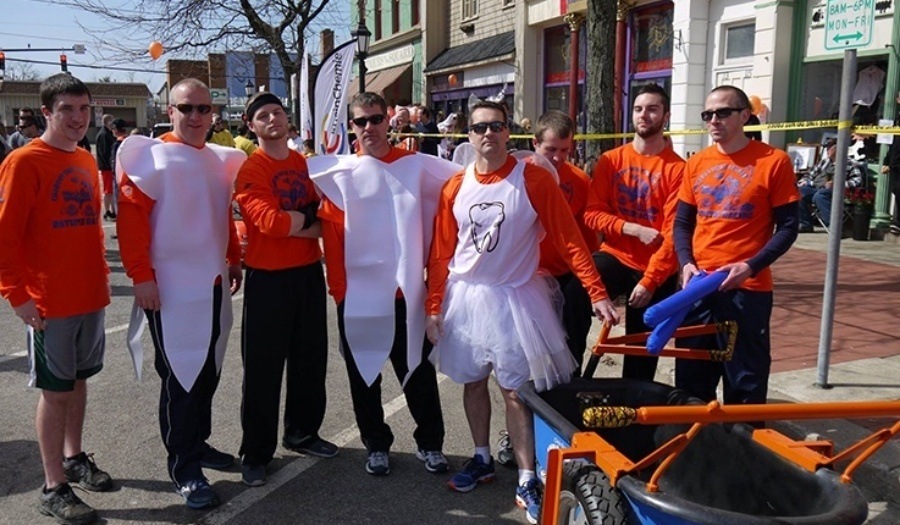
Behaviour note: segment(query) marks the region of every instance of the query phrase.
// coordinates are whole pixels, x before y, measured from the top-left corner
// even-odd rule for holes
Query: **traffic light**
[[[64,72],[68,72],[67,60],[67,56],[65,54],[61,54],[60,57],[60,61],[61,71]]]

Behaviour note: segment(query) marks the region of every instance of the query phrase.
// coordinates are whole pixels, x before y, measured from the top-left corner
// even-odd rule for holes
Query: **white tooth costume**
[[[152,237],[150,252],[159,292],[165,354],[178,381],[186,392],[191,390],[207,358],[212,332],[213,284],[219,276],[226,287],[229,280],[226,263],[233,185],[238,171],[246,156],[242,151],[209,144],[201,149],[185,144],[133,136],[124,141],[117,151],[116,175],[122,183],[125,175],[143,192],[155,202],[150,218]],[[140,378],[143,359],[143,349],[140,341],[145,319],[144,313],[135,303],[128,334],[128,346],[134,361],[136,375]],[[232,324],[231,295],[225,292],[221,301],[220,318],[221,332],[216,344],[215,360],[217,372],[221,370],[226,345]]]
[[[350,351],[365,382],[371,386],[380,373],[389,356],[394,341],[396,290],[401,289],[407,305],[407,340],[409,349],[418,349],[425,336],[424,328],[425,316],[424,306],[426,291],[424,275],[439,195],[444,183],[462,168],[458,165],[432,156],[417,153],[386,163],[371,156],[315,156],[307,160],[312,180],[323,194],[345,213],[345,260],[347,291],[344,303],[344,324]],[[401,380],[404,385],[421,362],[421,351],[408,351],[407,356],[408,374]]]

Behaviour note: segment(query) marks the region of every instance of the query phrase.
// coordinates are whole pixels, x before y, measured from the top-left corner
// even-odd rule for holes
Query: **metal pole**
[[[359,92],[362,93],[366,91],[365,78],[367,70],[365,64],[365,54],[360,53],[358,59],[359,57]]]
[[[564,17],[570,28],[570,53],[569,90],[568,113],[570,118],[574,121],[576,120],[578,111],[578,75],[579,71],[580,31],[584,18],[580,13],[570,13]]]
[[[826,269],[818,353],[816,386],[823,388],[831,388],[828,384],[828,370],[833,331],[834,311],[839,260],[844,201],[843,195],[845,185],[848,147],[850,143],[851,113],[851,101],[856,71],[856,49],[851,49],[844,52],[839,115],[837,148],[835,170],[832,190],[833,194],[831,212],[827,265]]]

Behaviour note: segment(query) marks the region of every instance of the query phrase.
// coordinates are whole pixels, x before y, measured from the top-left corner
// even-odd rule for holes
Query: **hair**
[[[548,130],[553,132],[559,139],[566,139],[572,136],[575,129],[575,125],[573,121],[569,116],[562,112],[557,110],[550,110],[542,115],[538,120],[535,135],[536,139],[541,143],[544,139],[544,135]]]
[[[472,125],[472,116],[477,109],[491,109],[502,113],[504,122],[508,121],[508,112],[505,104],[484,100],[476,103],[471,106],[469,114],[469,124]]]
[[[757,141],[762,141],[762,135],[761,131],[745,131],[746,136]],[[751,114],[747,121],[744,125],[757,125],[761,124],[760,119],[755,115]]]
[[[249,128],[246,124],[242,124],[236,130],[238,135],[245,135],[249,133]]]
[[[34,114],[34,110],[32,108],[28,107],[23,107],[18,110],[19,114],[23,113],[27,113],[31,116],[35,115]]]
[[[670,110],[670,96],[662,87],[655,83],[651,82],[642,86],[637,92],[635,96],[635,100],[639,96],[645,94],[651,94],[659,96],[662,99],[663,103],[664,112],[668,113]],[[749,100],[747,103],[749,108]]]
[[[386,115],[387,111],[387,104],[383,97],[382,97],[376,93],[370,92],[363,92],[355,96],[352,100],[349,107],[351,114],[355,108],[359,108],[373,106],[378,106],[382,111],[382,113]]]
[[[198,79],[194,78],[186,78],[179,81],[170,89],[169,94],[173,93],[180,88],[195,88],[209,90],[209,87],[205,83]]]
[[[432,118],[432,112],[429,108],[424,106],[420,106],[419,112],[420,118],[423,117],[430,119]]]
[[[749,98],[745,92],[739,88],[735,86],[729,85],[723,85],[715,88],[710,91],[710,94],[717,92],[724,91],[730,91],[733,95],[737,97],[742,108],[743,109],[751,109],[751,104]]]
[[[304,139],[302,143],[304,147],[310,150],[315,150],[315,141],[312,139]]]
[[[102,122],[104,126],[107,126],[111,124],[115,118],[113,115],[109,114],[103,114],[102,118]]]
[[[79,79],[67,73],[59,73],[48,78],[41,83],[40,88],[40,93],[41,103],[47,110],[52,112],[54,103],[59,95],[64,95],[78,96],[85,95],[91,100],[90,89]]]
[[[288,131],[295,132],[299,132],[298,128],[293,124],[289,124],[288,129]]]

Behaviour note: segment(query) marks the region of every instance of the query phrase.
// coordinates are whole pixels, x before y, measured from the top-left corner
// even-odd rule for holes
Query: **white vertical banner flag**
[[[323,61],[317,74],[315,86],[315,96],[316,104],[315,113],[316,151],[321,154],[349,154],[347,107],[347,92],[352,74],[352,66],[357,41],[353,39],[336,48]]]
[[[309,99],[309,58],[308,51],[304,49],[299,80],[299,89],[298,89],[300,105],[299,119],[300,127],[300,138],[303,140],[312,139],[314,136],[313,122]]]

